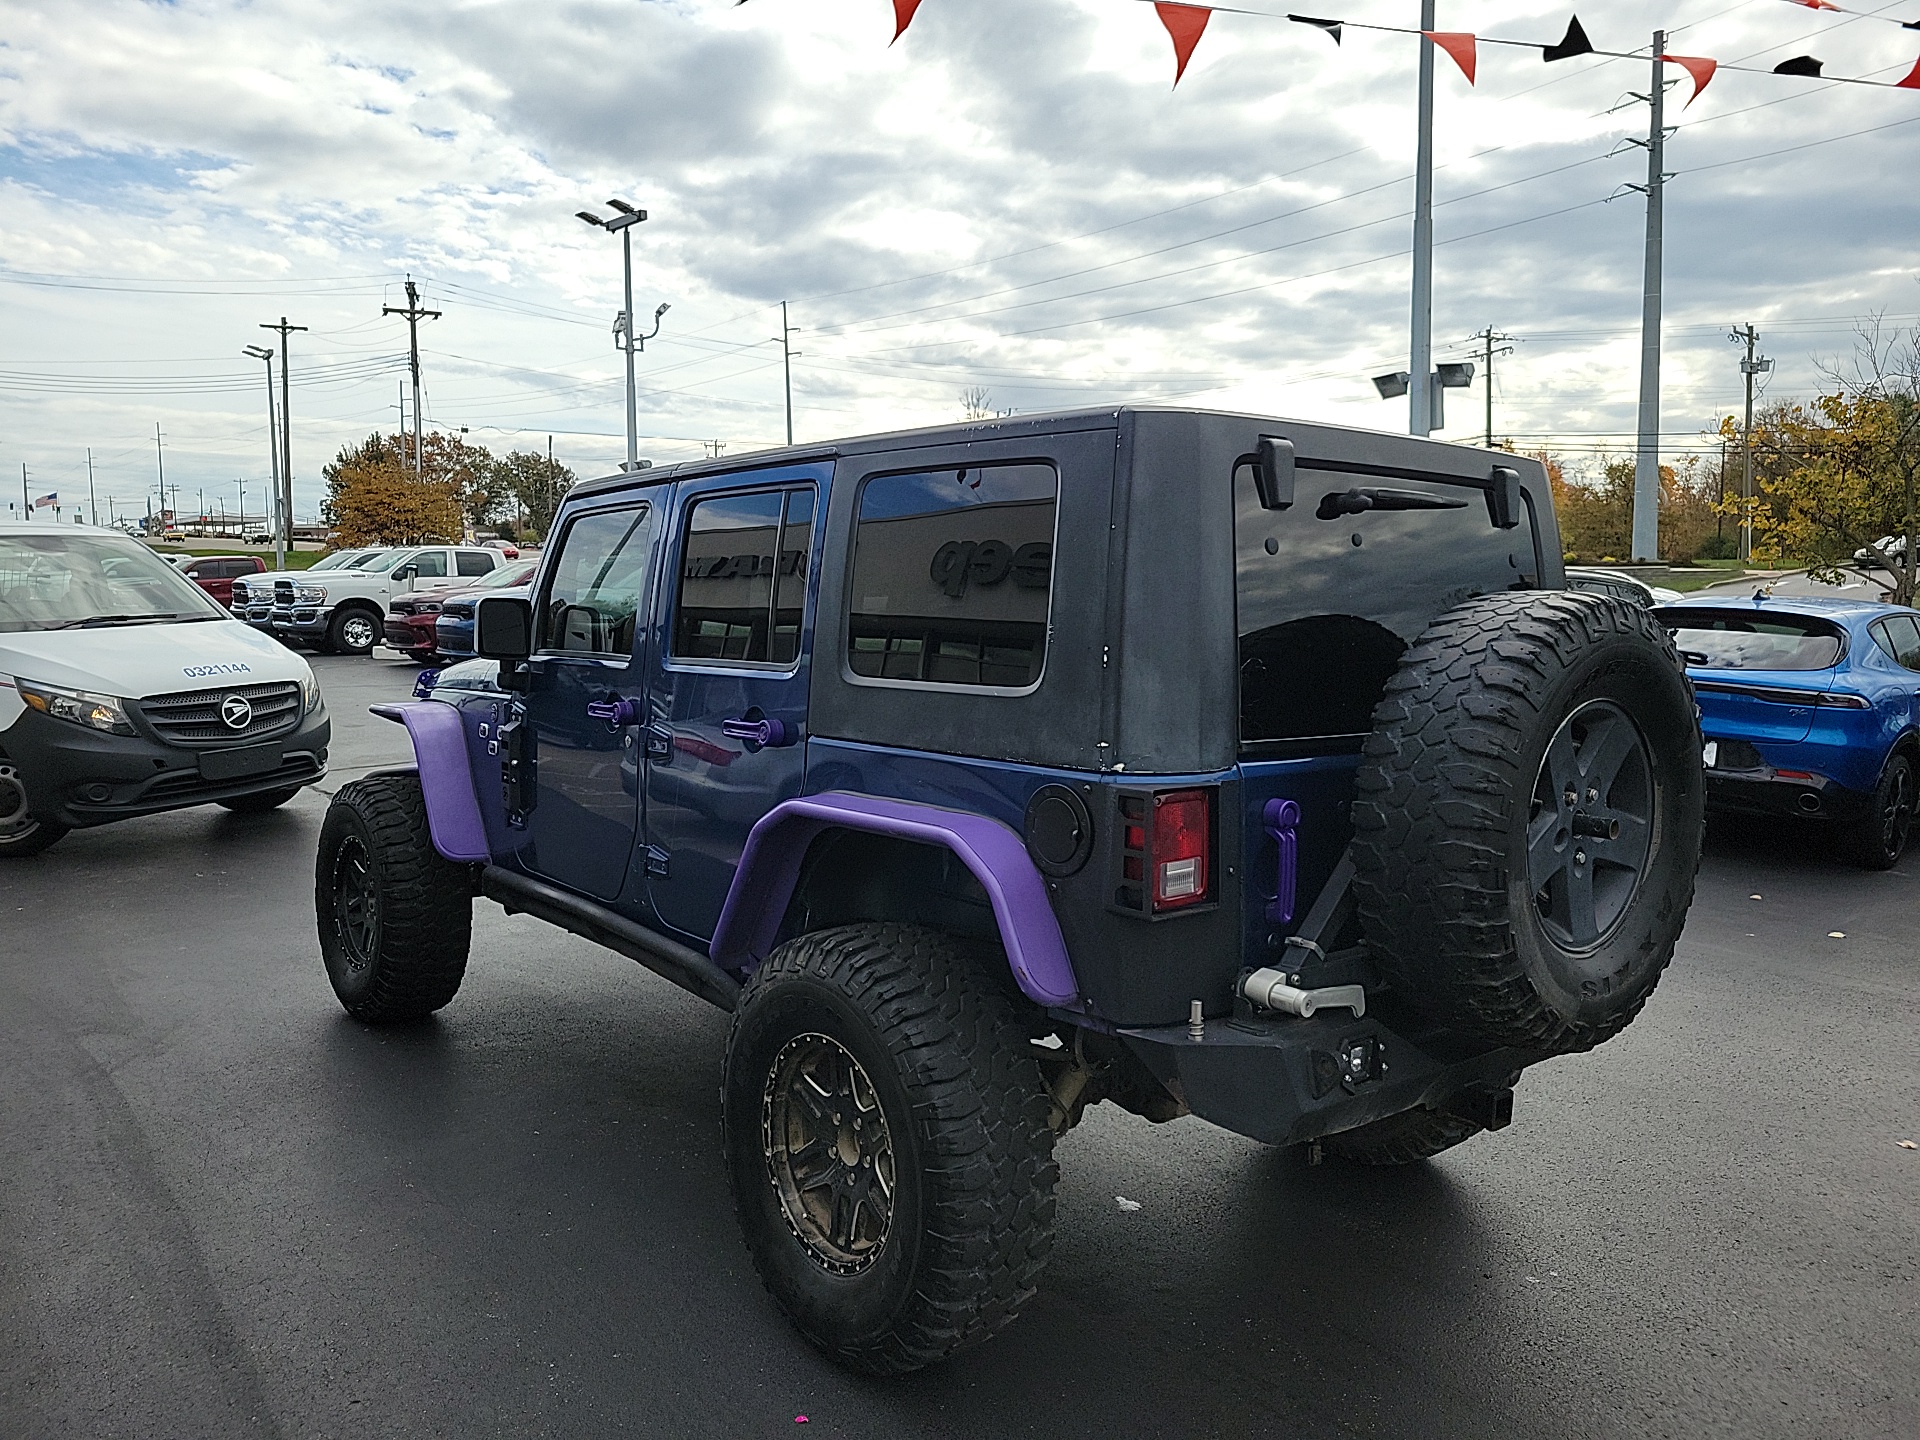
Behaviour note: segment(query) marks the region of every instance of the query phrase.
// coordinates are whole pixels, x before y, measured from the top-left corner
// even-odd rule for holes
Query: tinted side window
[[[874,679],[1019,689],[1038,683],[1044,662],[1050,597],[1058,476],[1050,463],[1022,463],[872,477],[860,494],[849,600],[848,663],[854,674]]]
[[[675,658],[754,664],[791,664],[797,659],[811,543],[815,492],[810,488],[715,496],[699,500],[690,508],[676,605],[671,653]]]
[[[462,551],[456,554],[456,573],[460,576],[481,576],[491,573],[494,567],[491,555],[480,552]]]
[[[566,529],[539,619],[538,650],[583,654],[630,655],[633,649],[638,612],[644,597],[652,551],[651,506],[632,507],[577,516]]]
[[[1880,622],[1875,628],[1875,637],[1900,665],[1910,670],[1920,671],[1920,626],[1912,616],[1897,615]]]

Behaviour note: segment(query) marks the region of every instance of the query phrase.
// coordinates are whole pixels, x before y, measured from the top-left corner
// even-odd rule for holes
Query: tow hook
[[[1241,983],[1241,993],[1255,1008],[1282,1011],[1303,1018],[1311,1018],[1319,1009],[1348,1008],[1357,1020],[1365,1015],[1366,1002],[1364,987],[1358,984],[1329,986],[1309,989],[1294,986],[1287,972],[1271,968],[1262,968],[1252,972]]]

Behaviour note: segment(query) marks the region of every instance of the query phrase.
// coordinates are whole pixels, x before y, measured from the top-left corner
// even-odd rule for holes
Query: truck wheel
[[[731,1025],[723,1085],[724,1136],[736,1211],[756,1267],[774,1300],[807,1340],[839,1363],[872,1374],[904,1373],[937,1361],[1007,1325],[1030,1298],[1052,1245],[1056,1167],[1043,1082],[1006,986],[945,935],[907,925],[868,923],[807,934],[775,950],[748,981]]]
[[[261,814],[269,812],[289,802],[299,794],[301,787],[293,786],[220,800],[216,803],[228,810],[238,814]]]
[[[360,780],[343,788],[333,799],[322,827],[316,864],[315,899],[319,938],[328,977],[343,1006],[356,1018],[371,1023],[422,1017],[448,1004],[460,988],[469,954],[473,889],[468,868],[446,860],[432,846],[421,785],[416,775],[387,775]]]
[[[1636,1016],[1670,959],[1692,897],[1704,823],[1704,779],[1693,695],[1667,630],[1643,608],[1613,596],[1568,592],[1510,592],[1471,600],[1440,616],[1405,654],[1378,707],[1356,779],[1354,858],[1361,924],[1391,986],[1415,1006],[1485,1041],[1546,1054],[1588,1049],[1619,1032]]]
[[[1476,1123],[1428,1109],[1420,1108],[1396,1114],[1344,1132],[1325,1136],[1321,1142],[1326,1152],[1347,1161],[1367,1165],[1402,1165],[1428,1159],[1482,1131]]]
[[[378,616],[362,607],[354,606],[341,609],[334,615],[326,633],[325,646],[329,653],[363,656],[371,654],[380,637],[381,629]]]
[[[1906,847],[1912,823],[1915,799],[1915,776],[1913,764],[1906,754],[1897,753],[1890,757],[1874,790],[1868,814],[1855,823],[1850,838],[1850,848],[1857,863],[1870,870],[1888,870],[1899,861]]]
[[[12,765],[0,761],[0,859],[21,858],[45,851],[68,833],[67,827],[37,818],[30,812],[27,794],[18,772]]]

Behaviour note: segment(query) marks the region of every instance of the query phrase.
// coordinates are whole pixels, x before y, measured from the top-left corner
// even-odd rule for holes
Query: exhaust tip
[[[1821,797],[1815,792],[1803,792],[1796,797],[1797,806],[1802,813],[1811,814],[1818,814],[1822,808]]]

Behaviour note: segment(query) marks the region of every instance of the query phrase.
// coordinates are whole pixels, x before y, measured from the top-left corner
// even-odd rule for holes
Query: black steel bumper
[[[1357,1020],[1345,1009],[1324,1011],[1310,1019],[1291,1017],[1207,1020],[1197,1040],[1186,1025],[1120,1030],[1118,1034],[1148,1068],[1198,1116],[1231,1131],[1271,1145],[1292,1144],[1351,1129],[1421,1106],[1471,1115],[1513,1084],[1520,1070],[1544,1056],[1506,1048],[1450,1062],[1437,1058],[1370,1016]]]
[[[228,749],[191,749],[162,744],[143,736],[111,735],[28,710],[0,736],[0,749],[19,770],[33,814],[75,829],[312,782],[324,777],[331,725],[323,708],[277,738]]]

